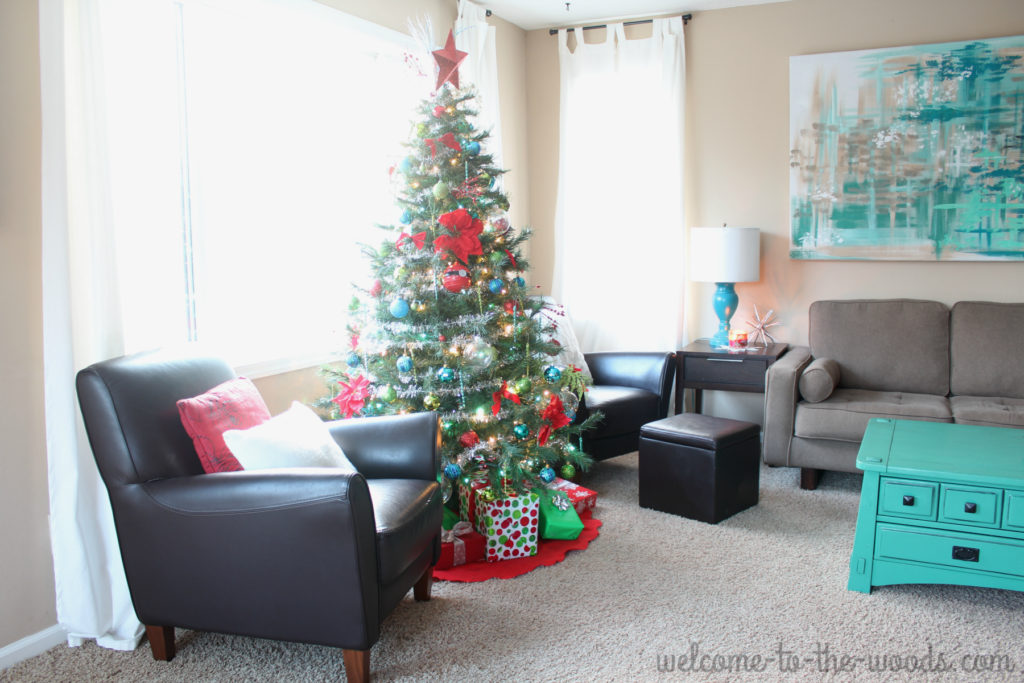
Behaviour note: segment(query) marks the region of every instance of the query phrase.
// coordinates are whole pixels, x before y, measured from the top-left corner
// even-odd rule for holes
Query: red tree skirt
[[[592,518],[591,513],[588,509],[580,516],[585,527],[576,540],[541,540],[536,556],[493,562],[479,561],[445,569],[434,569],[433,578],[440,580],[466,582],[482,581],[494,578],[509,579],[527,573],[540,566],[550,566],[564,560],[566,553],[572,550],[584,550],[599,534],[599,528],[603,522]]]

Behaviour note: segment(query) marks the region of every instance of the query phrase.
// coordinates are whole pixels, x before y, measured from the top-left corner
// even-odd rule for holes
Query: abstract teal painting
[[[1024,261],[1024,36],[973,41],[790,57],[791,179],[791,258],[799,259],[933,260],[938,261]]]

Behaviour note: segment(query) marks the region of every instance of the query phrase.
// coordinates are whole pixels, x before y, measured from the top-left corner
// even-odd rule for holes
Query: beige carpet
[[[763,468],[760,505],[714,526],[638,508],[635,453],[598,464],[583,482],[600,493],[596,515],[604,521],[601,535],[586,551],[570,553],[565,562],[512,580],[468,584],[438,583],[430,603],[414,603],[410,596],[384,623],[382,638],[372,649],[371,670],[375,681],[512,681],[750,680],[1024,680],[1024,593],[974,588],[923,585],[883,587],[868,595],[846,591],[847,567],[854,532],[860,477],[828,473],[815,493],[798,490],[796,470]],[[335,649],[178,630],[178,656],[170,663],[153,662],[147,644],[130,654],[89,645],[79,648],[58,647],[0,673],[0,681],[343,681],[342,653]],[[706,667],[744,660],[754,672],[680,670],[678,657],[695,651]],[[929,669],[939,664],[954,667],[943,674]],[[929,670],[909,672],[904,667],[914,663]],[[674,661],[676,671],[658,671]],[[1000,673],[976,668],[1003,668]]]

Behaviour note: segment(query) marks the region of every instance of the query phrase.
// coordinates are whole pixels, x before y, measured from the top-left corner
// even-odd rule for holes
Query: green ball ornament
[[[397,266],[393,272],[393,276],[395,280],[404,280],[408,274],[408,269],[404,266]]]
[[[456,129],[458,132],[465,133],[470,131],[471,127],[469,123],[465,121],[459,121],[456,125]]]
[[[429,394],[423,398],[423,404],[426,409],[431,411],[436,410],[440,407],[441,402],[439,397],[433,394]]]
[[[440,181],[433,186],[432,193],[435,199],[442,200],[448,197],[450,192],[448,185],[444,182]]]
[[[522,377],[515,382],[515,388],[518,394],[522,395],[529,392],[532,388],[532,380],[528,377]]]
[[[561,467],[560,471],[562,478],[566,479],[570,479],[576,475],[576,469],[571,463],[566,463]]]
[[[386,403],[393,403],[397,398],[397,391],[390,383],[382,388],[379,394],[379,398]]]
[[[505,258],[505,254],[499,251],[495,251],[490,254],[489,259],[492,265],[496,266],[500,266],[504,262]]]
[[[425,123],[418,123],[416,129],[418,137],[423,137],[427,134],[429,129]]]
[[[528,437],[530,432],[528,425],[524,424],[518,424],[513,427],[513,434],[519,439],[524,439]]]

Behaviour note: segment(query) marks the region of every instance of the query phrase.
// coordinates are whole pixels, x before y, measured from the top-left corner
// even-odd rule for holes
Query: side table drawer
[[[920,562],[962,569],[991,572],[1024,577],[1024,543],[1000,538],[969,534],[963,534],[918,528],[879,524],[877,528],[875,557]]]
[[[743,358],[737,354],[737,357],[716,357],[712,358],[688,356],[684,358],[684,376],[687,383],[754,385],[764,386],[764,379],[768,364],[767,360],[749,359]]]
[[[1000,520],[1002,490],[980,487],[952,484],[942,484],[940,491],[940,508],[938,520],[942,522],[964,523],[981,526],[999,526]]]
[[[882,477],[879,485],[878,514],[911,518],[932,520],[936,519],[936,512],[938,496],[938,487],[936,483],[911,480],[906,480]]]
[[[1024,530],[1024,491],[1014,490],[1005,490],[1005,496],[1004,511],[1002,527],[1009,530]]]

